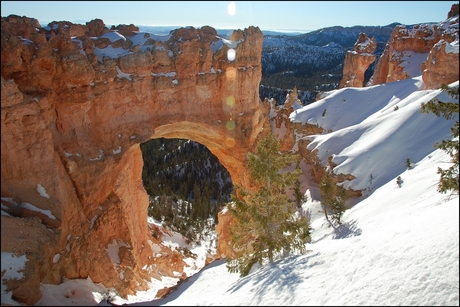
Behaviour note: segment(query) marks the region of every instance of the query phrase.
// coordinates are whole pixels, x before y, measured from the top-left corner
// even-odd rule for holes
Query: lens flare
[[[229,81],[233,81],[235,79],[236,75],[236,69],[232,67],[228,67],[230,68],[227,68],[226,73],[226,77]]]
[[[236,5],[234,1],[231,1],[228,6],[228,14],[231,16],[235,15],[236,11]]]
[[[226,99],[226,104],[230,107],[234,107],[235,103],[235,99],[233,95],[229,96]]]
[[[234,120],[229,120],[228,122],[227,120],[226,127],[229,130],[234,130],[236,125]]]
[[[235,60],[236,56],[236,51],[233,49],[229,49],[227,52],[227,57],[229,61],[231,61]]]
[[[226,146],[230,148],[233,148],[235,145],[235,139],[231,137],[227,138],[226,137],[225,144]]]

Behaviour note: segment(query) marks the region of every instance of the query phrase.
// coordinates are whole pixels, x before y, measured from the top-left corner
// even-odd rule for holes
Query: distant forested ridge
[[[299,92],[299,98],[304,105],[314,102],[318,93],[337,89],[343,76],[343,68],[346,52],[352,49],[360,33],[364,33],[375,40],[377,47],[375,52],[377,59],[365,73],[365,81],[369,80],[373,73],[378,60],[382,54],[394,28],[400,23],[395,23],[385,26],[370,26],[340,27],[340,26],[325,28],[299,35],[265,35],[262,52],[262,79],[259,91],[261,100],[265,98],[275,98],[278,104],[284,103],[283,91],[289,90],[296,86]],[[283,97],[281,101],[275,97]]]

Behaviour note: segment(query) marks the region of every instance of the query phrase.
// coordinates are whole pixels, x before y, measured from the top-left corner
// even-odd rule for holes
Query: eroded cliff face
[[[11,16],[2,19],[1,52],[1,188],[2,204],[9,215],[2,215],[1,251],[27,257],[23,279],[9,282],[8,286],[16,300],[32,305],[40,298],[39,282],[59,284],[62,278],[91,278],[93,282],[114,288],[123,296],[146,289],[146,280],[181,274],[185,265],[180,254],[167,249],[151,235],[147,223],[148,198],[141,181],[143,162],[139,144],[153,138],[185,138],[204,144],[228,170],[234,184],[251,187],[244,163],[247,152],[252,149],[258,136],[267,125],[268,113],[259,98],[258,89],[261,78],[261,53],[263,38],[261,31],[255,27],[234,31],[229,41],[221,39],[212,27],[178,29],[165,36],[142,33],[134,26],[121,26],[108,30],[100,19],[83,25],[76,25],[66,22],[54,22],[42,29],[34,18]],[[236,52],[233,60],[226,55],[231,48]]]
[[[348,51],[346,54],[343,72],[343,77],[340,83],[339,88],[348,87],[364,87],[364,76],[366,71],[370,65],[374,62],[376,58],[376,54],[373,54],[377,46],[373,38],[368,39],[370,38],[365,34],[361,32],[354,46],[354,51]]]
[[[434,89],[438,88],[443,84],[447,85],[459,79],[459,27],[458,4],[457,7],[457,15],[450,18],[440,24],[440,29],[442,29],[440,40],[432,47],[426,61],[422,65],[422,69],[423,73],[422,77],[427,89]]]
[[[459,76],[458,33],[458,12],[457,15],[449,18],[445,21],[437,24],[423,24],[417,25],[410,29],[403,25],[396,26],[387,44],[383,54],[379,59],[373,75],[367,85],[368,86],[412,78],[421,74],[425,83],[426,89],[433,89],[440,88],[441,84],[448,84],[458,80]],[[419,68],[414,70],[414,66]]]

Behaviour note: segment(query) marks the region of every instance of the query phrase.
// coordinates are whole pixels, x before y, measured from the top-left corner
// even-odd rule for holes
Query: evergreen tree
[[[403,181],[401,177],[399,175],[396,180],[396,182],[399,188],[401,188],[403,183]]]
[[[348,207],[346,203],[349,197],[346,189],[341,186],[338,186],[334,181],[331,172],[327,170],[324,175],[320,185],[321,205],[326,218],[326,219],[333,228],[336,228],[335,224],[341,224],[341,218],[344,212]]]
[[[302,204],[306,202],[308,199],[308,197],[306,195],[302,194],[301,190],[300,181],[297,179],[294,183],[294,189],[293,187],[294,192],[295,202],[298,209],[301,209]]]
[[[408,159],[407,157],[405,164],[406,164],[406,167],[408,170],[412,169],[412,164],[409,157]]]
[[[452,135],[452,140],[442,140],[441,143],[436,143],[434,146],[448,153],[451,158],[452,166],[447,169],[438,168],[437,173],[440,174],[440,178],[438,186],[438,192],[445,193],[450,190],[459,194],[459,121],[457,120],[451,129]],[[420,111],[427,114],[432,113],[438,117],[442,116],[448,120],[452,119],[459,114],[459,106],[458,102],[459,96],[459,88],[457,87],[450,88],[444,84],[441,87],[442,91],[447,92],[449,96],[458,101],[454,102],[442,102],[437,97],[426,103],[422,103]]]
[[[260,187],[255,191],[246,190],[240,186],[235,185],[235,190],[231,195],[234,205],[229,205],[228,209],[234,219],[234,223],[230,229],[232,247],[238,255],[233,259],[227,258],[227,267],[230,272],[239,272],[241,277],[248,274],[253,264],[258,263],[263,264],[267,259],[271,264],[276,256],[292,251],[305,252],[305,245],[310,239],[310,229],[308,217],[296,208],[295,200],[289,200],[285,189],[292,188],[301,171],[299,168],[291,172],[281,171],[299,159],[297,155],[279,152],[280,144],[271,133],[260,141],[255,154],[248,153],[247,163],[251,178]]]

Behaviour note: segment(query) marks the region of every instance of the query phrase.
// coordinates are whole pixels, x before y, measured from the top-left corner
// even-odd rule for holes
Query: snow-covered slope
[[[309,253],[280,259],[272,265],[254,266],[249,275],[243,278],[228,272],[224,261],[215,262],[183,284],[167,298],[138,304],[146,306],[150,304],[169,306],[186,305],[301,305],[305,306],[342,305],[459,305],[459,215],[458,196],[437,193],[438,174],[436,169],[450,167],[450,157],[444,152],[433,147],[434,142],[451,138],[450,128],[459,117],[449,121],[431,114],[419,113],[420,103],[437,97],[442,101],[453,101],[451,97],[439,90],[422,90],[421,76],[413,79],[364,88],[351,88],[332,91],[324,98],[291,114],[292,121],[317,123],[333,132],[305,137],[312,141],[309,147],[319,149],[323,162],[332,154],[337,165],[335,172],[343,170],[355,175],[356,179],[346,184],[355,188],[363,187],[368,191],[343,215],[343,224],[336,230],[331,228],[320,211],[320,202],[312,197],[312,191],[306,191],[310,199],[302,205],[312,213],[312,242],[308,245]],[[405,160],[408,156],[412,162],[412,169],[406,169]],[[400,188],[396,183],[398,175],[404,179]],[[371,173],[375,179],[370,187],[367,181]],[[458,81],[450,85],[458,86]],[[321,117],[325,108],[326,115]]]
[[[241,278],[235,273],[229,274],[223,261],[216,262],[192,277],[190,281],[181,285],[176,292],[164,299],[134,304],[140,306],[156,305],[164,306],[307,306],[459,306],[459,215],[458,196],[449,198],[436,192],[436,168],[446,163],[447,155],[438,149],[419,162],[415,168],[401,173],[406,182],[399,189],[393,180],[378,188],[374,194],[351,209],[344,216],[344,228],[336,232],[326,226],[324,219],[319,218],[313,221],[314,234],[312,243],[308,245],[309,253],[285,258],[277,261],[272,265],[254,267],[248,276]]]
[[[404,171],[407,157],[412,163],[417,163],[433,151],[434,143],[451,137],[450,127],[454,125],[454,120],[449,121],[429,114],[420,113],[420,105],[439,95],[440,101],[447,101],[452,98],[438,90],[420,90],[423,83],[420,77],[364,88],[345,88],[329,92],[326,97],[297,111],[290,116],[291,121],[312,124],[317,124],[326,130],[332,130],[331,133],[304,137],[312,142],[307,146],[309,150],[318,150],[318,156],[325,166],[328,158],[332,156],[332,162],[337,165],[334,169],[334,173],[351,174],[357,178],[345,183],[345,187],[360,190],[370,187],[369,178],[373,178],[372,186],[376,189]]]
[[[292,121],[316,123],[333,132],[305,137],[312,141],[308,146],[317,149],[323,162],[332,154],[336,165],[334,172],[352,173],[357,178],[345,184],[356,189],[364,188],[368,191],[343,216],[343,225],[337,230],[331,229],[320,211],[320,203],[314,196],[314,186],[307,193],[310,199],[302,205],[304,209],[311,209],[312,241],[308,246],[309,252],[304,255],[295,255],[276,261],[273,265],[255,266],[248,276],[240,278],[238,274],[228,272],[223,261],[218,261],[194,275],[167,298],[160,300],[154,298],[155,291],[141,291],[125,300],[115,295],[109,299],[115,304],[162,305],[459,305],[459,215],[458,196],[437,193],[438,167],[448,168],[450,159],[446,153],[433,147],[434,143],[451,137],[449,129],[457,118],[450,120],[419,112],[420,104],[436,97],[443,101],[452,101],[451,97],[440,90],[423,90],[421,77],[364,88],[349,88],[331,91],[321,100],[296,110],[291,116]],[[91,281],[85,280],[84,286],[78,281],[69,281],[57,286],[42,286],[43,299],[36,305],[63,304],[109,305],[104,299],[109,296],[110,290],[101,290],[101,285],[92,285]],[[412,169],[406,169],[405,161],[409,157],[413,164]],[[159,280],[152,280],[152,289],[160,288]],[[403,183],[400,188],[396,183],[396,176],[401,176]],[[80,297],[67,297],[73,290]],[[368,181],[371,173],[374,179],[371,187]],[[164,285],[171,286],[171,280],[164,279]],[[2,303],[7,296],[7,292],[2,293]],[[450,85],[458,86],[458,81]]]

